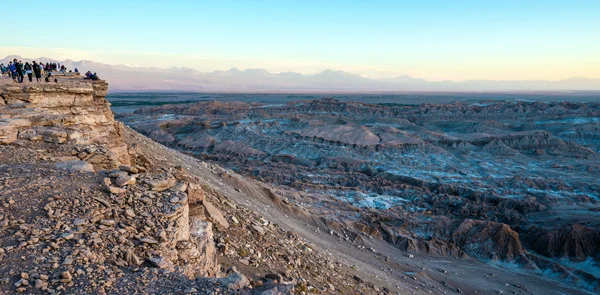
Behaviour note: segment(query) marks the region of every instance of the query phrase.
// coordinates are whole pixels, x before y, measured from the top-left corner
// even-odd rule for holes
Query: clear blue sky
[[[450,1],[354,1],[348,0],[304,1],[151,1],[51,1],[5,1],[1,4],[3,41],[0,45],[0,55],[18,54],[28,57],[46,56],[60,58],[89,59],[107,63],[146,66],[187,66],[201,70],[226,69],[235,65],[241,69],[259,67],[274,71],[316,72],[328,68],[334,68],[374,77],[393,76],[408,74],[419,77],[458,80],[479,78],[506,79],[556,79],[580,76],[600,79],[600,1]]]

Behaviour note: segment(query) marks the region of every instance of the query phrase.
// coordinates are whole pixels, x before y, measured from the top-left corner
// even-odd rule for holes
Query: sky
[[[155,0],[53,1],[2,1],[0,8],[4,11],[2,19],[3,40],[0,44],[0,57],[14,54],[32,58],[45,56],[57,59],[90,60],[111,64],[126,64],[131,66],[188,67],[203,71],[225,70],[235,66],[240,69],[263,68],[273,72],[290,71],[311,74],[327,69],[342,70],[372,78],[394,77],[404,75],[433,80],[451,80],[460,81],[473,79],[514,80],[556,80],[574,77],[600,78],[600,2],[596,0],[584,1],[575,0],[563,1],[544,0],[463,1],[339,0],[315,1],[310,0],[214,1]]]

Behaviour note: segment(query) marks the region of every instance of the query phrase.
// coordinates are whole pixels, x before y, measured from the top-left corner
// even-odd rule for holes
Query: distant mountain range
[[[328,70],[312,75],[307,75],[291,72],[271,73],[264,69],[254,69],[240,70],[234,67],[228,70],[211,72],[207,73],[184,67],[174,67],[166,69],[153,67],[133,67],[125,65],[110,65],[87,60],[76,61],[70,60],[59,61],[49,58],[23,58],[19,56],[8,56],[0,61],[5,64],[15,58],[25,61],[57,62],[71,70],[77,68],[82,72],[90,71],[97,72],[100,77],[110,82],[111,92],[126,91],[183,91],[216,92],[228,91],[235,92],[390,92],[403,92],[418,91],[437,92],[447,91],[451,92],[508,91],[600,91],[600,79],[576,78],[555,81],[537,80],[509,81],[481,80],[469,80],[460,82],[450,81],[429,81],[408,76],[400,76],[395,78],[373,79],[342,71]]]

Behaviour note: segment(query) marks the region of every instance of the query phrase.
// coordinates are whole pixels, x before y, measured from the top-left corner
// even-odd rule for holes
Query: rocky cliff
[[[3,279],[0,285],[0,293],[52,293],[61,292],[85,294],[93,293],[148,292],[143,282],[151,283],[153,269],[172,274],[174,280],[182,280],[182,287],[188,288],[196,286],[187,280],[201,278],[204,287],[220,284],[226,287],[224,293],[228,292],[228,284],[239,284],[229,289],[243,287],[243,277],[238,272],[227,278],[221,270],[217,260],[217,250],[214,242],[212,217],[220,213],[202,197],[204,193],[194,179],[181,173],[160,172],[124,141],[122,124],[114,120],[109,104],[105,99],[108,87],[107,82],[86,80],[74,76],[60,78],[59,83],[11,84],[0,84],[0,192],[0,200],[4,206],[0,207],[0,275]],[[190,207],[208,208],[211,214],[190,214]]]
[[[0,83],[0,143],[5,144],[12,143],[19,139],[60,144],[70,144],[94,146],[101,146],[102,150],[98,149],[91,153],[80,155],[98,168],[115,168],[118,163],[128,164],[130,160],[126,144],[122,141],[122,125],[114,120],[109,104],[105,99],[108,89],[108,84],[101,80],[97,81],[85,80],[77,76],[61,78],[60,83],[10,84]]]

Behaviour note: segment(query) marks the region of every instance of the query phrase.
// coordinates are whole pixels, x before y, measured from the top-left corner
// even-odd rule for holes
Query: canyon
[[[290,214],[302,219],[308,214],[311,224],[330,235],[361,246],[378,240],[401,251],[386,250],[387,257],[400,255],[432,257],[449,257],[463,261],[474,258],[488,265],[560,282],[583,291],[598,292],[600,276],[600,182],[600,103],[526,101],[522,100],[466,102],[415,105],[373,104],[324,98],[278,104],[232,101],[227,102],[213,101],[143,108],[131,114],[120,114],[118,119],[155,141],[199,159],[224,166],[244,176],[269,185],[267,195]]]

